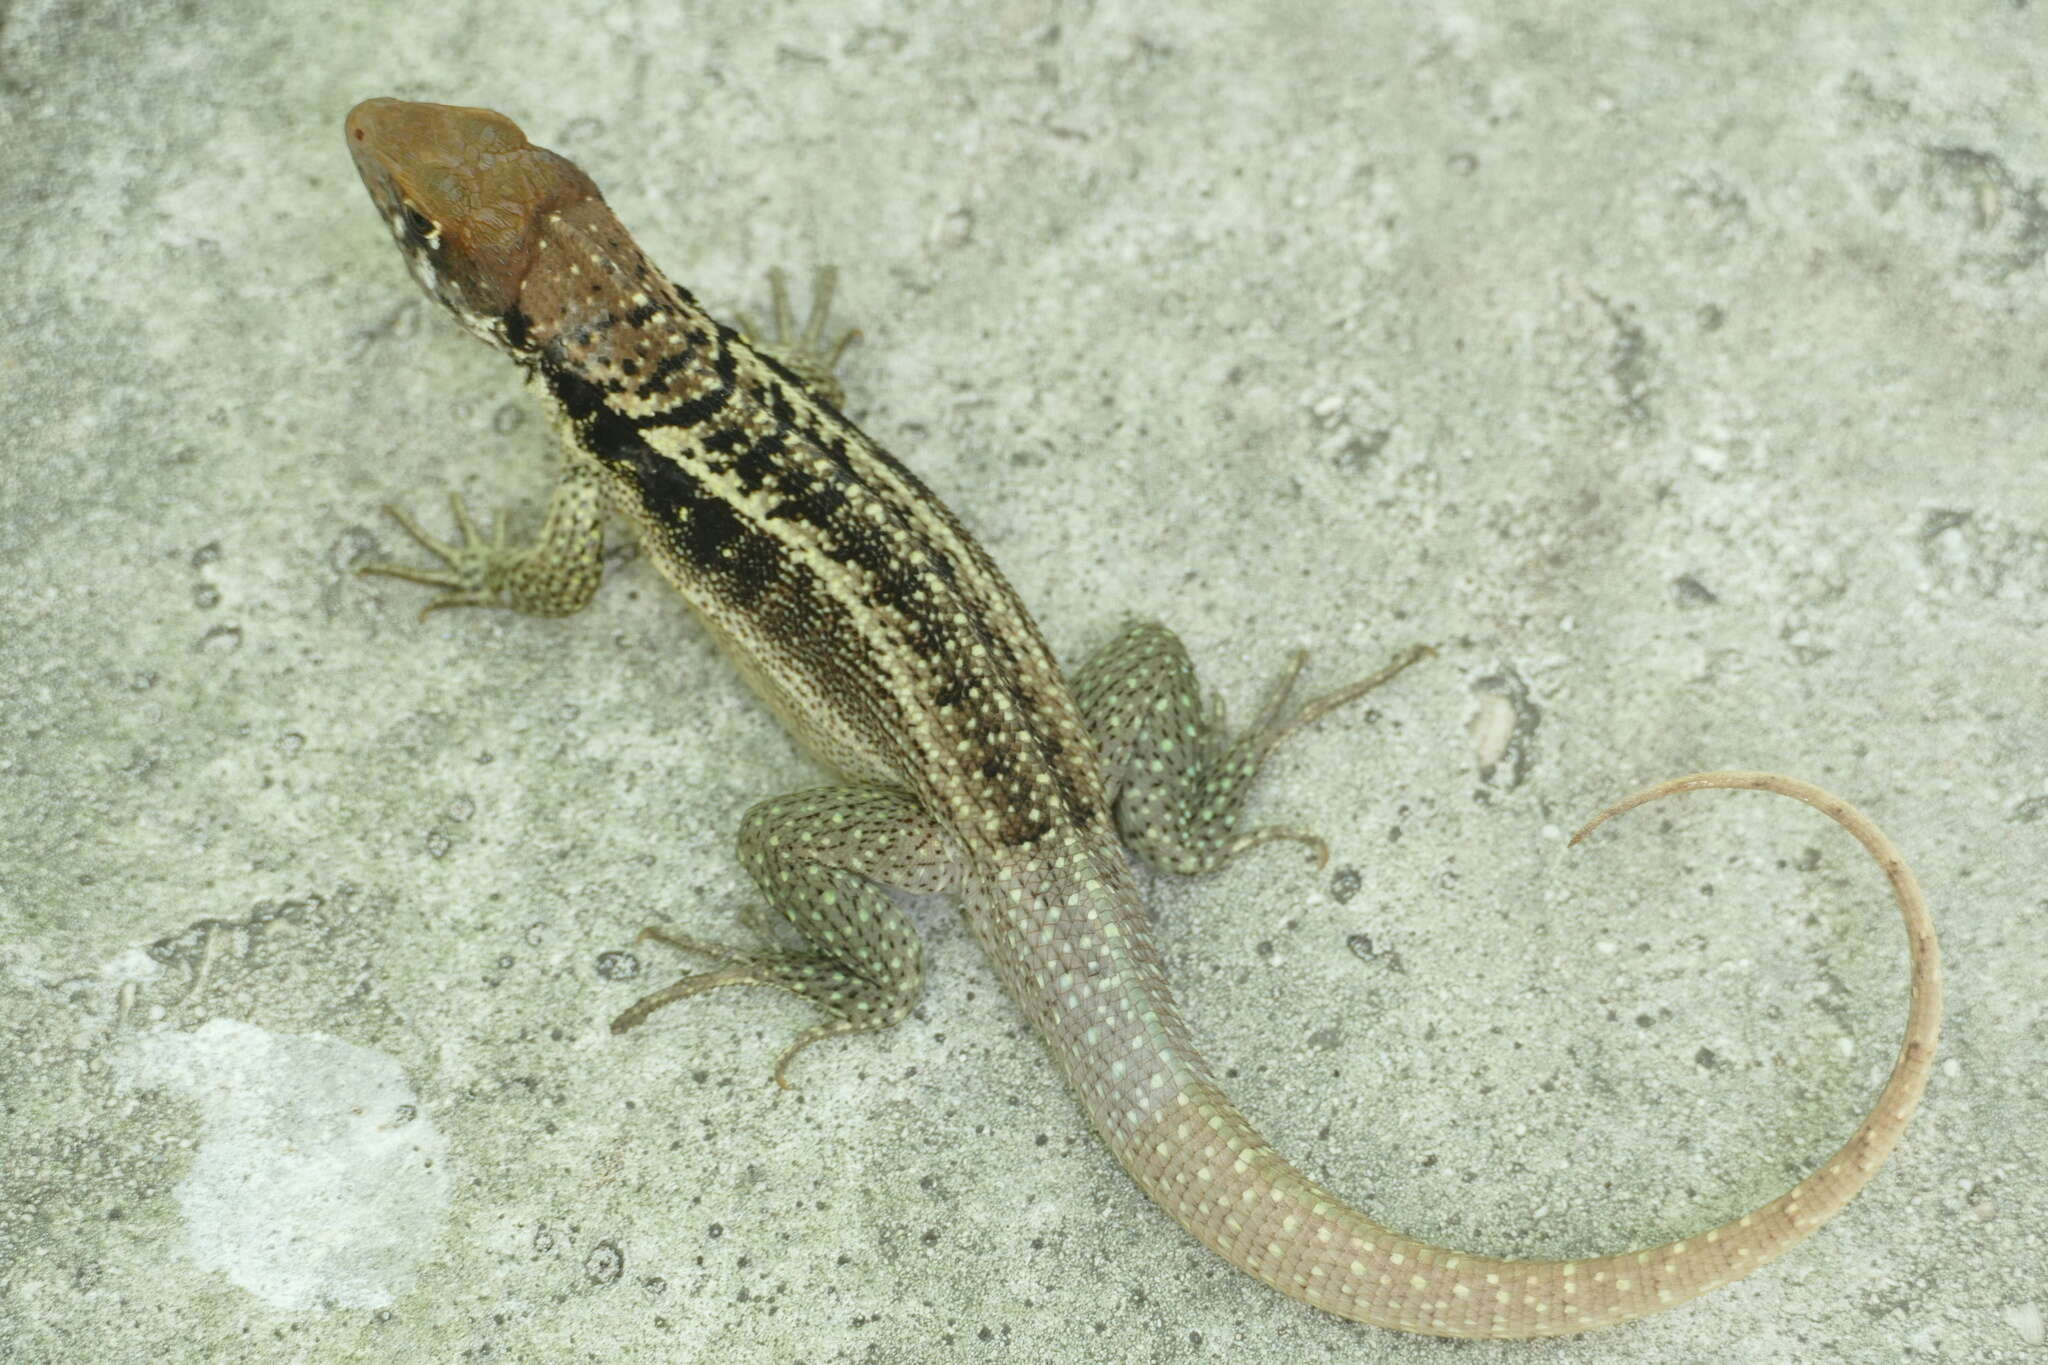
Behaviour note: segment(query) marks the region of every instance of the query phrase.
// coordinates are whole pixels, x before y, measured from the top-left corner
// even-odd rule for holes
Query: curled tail
[[[1574,844],[1611,816],[1674,792],[1705,788],[1754,789],[1788,795],[1825,813],[1861,841],[1888,876],[1909,936],[1912,998],[1901,1052],[1877,1103],[1845,1145],[1792,1190],[1753,1211],[1704,1234],[1646,1249],[1574,1261],[1508,1260],[1468,1255],[1409,1239],[1378,1224],[1295,1170],[1205,1081],[1187,1085],[1128,1138],[1117,1154],[1142,1187],[1193,1234],[1225,1259],[1286,1294],[1343,1317],[1389,1328],[1452,1337],[1514,1338],[1570,1334],[1626,1321],[1679,1304],[1745,1275],[1785,1252],[1836,1213],[1868,1182],[1897,1142],[1925,1089],[1939,1031],[1942,993],[1936,937],[1920,890],[1900,851],[1864,814],[1824,790],[1788,777],[1760,772],[1711,772],[1675,779],[1630,796],[1594,818],[1573,839]]]

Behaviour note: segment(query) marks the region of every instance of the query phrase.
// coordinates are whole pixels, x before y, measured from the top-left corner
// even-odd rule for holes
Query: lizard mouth
[[[410,141],[418,143],[420,127],[437,107],[412,104],[389,98],[373,98],[357,104],[345,118],[345,138],[358,174],[400,250],[411,275],[422,289],[447,307],[464,313],[433,256],[441,244],[441,226],[421,213],[406,195],[399,176],[400,155]]]
[[[405,245],[405,203],[378,127],[380,107],[398,103],[387,99],[374,99],[360,103],[351,110],[346,119],[345,134],[354,165],[368,193],[401,245]]]

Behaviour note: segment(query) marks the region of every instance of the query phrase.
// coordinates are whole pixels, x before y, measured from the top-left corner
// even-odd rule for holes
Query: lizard
[[[1412,649],[1369,678],[1288,711],[1299,656],[1252,727],[1233,736],[1203,700],[1187,651],[1165,626],[1137,621],[1067,673],[1020,599],[961,521],[922,481],[846,417],[822,347],[822,310],[786,351],[722,324],[646,259],[586,174],[494,111],[377,98],[349,111],[343,131],[360,176],[414,276],[463,326],[523,367],[558,433],[563,468],[535,540],[513,543],[502,519],[487,537],[452,497],[460,543],[438,541],[398,508],[386,509],[441,565],[362,565],[440,590],[423,610],[486,605],[552,617],[577,612],[598,587],[607,511],[629,523],[645,553],[783,722],[841,781],[755,805],[740,823],[739,860],[780,923],[781,943],[745,950],[652,928],[642,933],[717,963],[640,999],[612,1023],[622,1033],[666,1005],[722,987],[765,984],[795,993],[822,1013],[775,1061],[778,1083],[802,1048],[902,1021],[920,999],[924,967],[915,927],[887,890],[951,894],[1007,991],[1037,1029],[1099,1136],[1140,1188],[1201,1242],[1266,1285],[1341,1317],[1415,1333],[1490,1338],[1562,1335],[1624,1322],[1694,1298],[1777,1258],[1848,1203],[1895,1146],[1926,1085],[1940,1024],[1939,952],[1924,897],[1897,846],[1848,802],[1794,778],[1758,772],[1697,773],[1640,791],[1597,816],[1572,841],[1619,811],[1690,788],[1757,788],[1806,802],[1849,830],[1885,872],[1908,932],[1911,995],[1903,1046],[1875,1105],[1841,1149],[1785,1194],[1718,1228],[1660,1246],[1576,1260],[1510,1260],[1433,1246],[1386,1228],[1289,1164],[1227,1100],[1176,1007],[1132,869],[1132,857],[1182,876],[1209,873],[1272,838],[1322,843],[1291,828],[1238,829],[1247,786],[1279,740],[1379,685],[1429,651]],[[778,330],[788,309],[775,275]]]

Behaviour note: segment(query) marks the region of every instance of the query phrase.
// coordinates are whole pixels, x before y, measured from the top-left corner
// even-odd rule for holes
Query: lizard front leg
[[[445,590],[422,609],[421,615],[455,606],[493,606],[541,616],[567,616],[587,605],[602,578],[603,522],[606,504],[599,470],[564,426],[562,474],[550,500],[542,530],[532,543],[511,543],[504,513],[499,515],[488,538],[480,531],[458,495],[451,495],[451,511],[462,541],[453,545],[430,534],[405,510],[388,504],[385,509],[415,541],[442,561],[440,569],[380,561],[358,567],[358,573],[389,576]],[[847,347],[862,334],[849,327],[829,341],[825,340],[837,278],[836,269],[823,266],[814,276],[810,312],[798,332],[783,271],[770,270],[772,334],[741,314],[742,335],[793,373],[803,384],[835,407],[844,404],[845,394],[833,371]]]
[[[497,606],[541,616],[565,616],[583,608],[592,597],[602,577],[604,496],[597,473],[586,459],[567,454],[561,478],[552,495],[541,532],[531,544],[510,543],[504,513],[499,515],[487,539],[468,513],[459,495],[450,494],[451,511],[463,541],[451,545],[430,535],[408,514],[394,505],[385,509],[411,537],[442,561],[443,568],[419,567],[381,561],[360,566],[358,573],[383,575],[446,590],[423,608],[421,614],[456,606]]]
[[[668,1004],[725,986],[775,986],[807,999],[830,1017],[803,1032],[780,1054],[772,1070],[776,1083],[787,1089],[786,1069],[797,1052],[825,1038],[892,1027],[906,1017],[922,995],[922,948],[914,925],[882,888],[885,884],[916,893],[953,893],[965,884],[965,862],[958,844],[904,790],[883,786],[842,786],[813,789],[758,804],[744,818],[738,843],[742,863],[771,908],[793,931],[802,946],[768,951],[741,950],[648,927],[640,936],[723,961],[723,966],[685,977],[635,1002],[611,1023],[613,1033],[625,1032]]]

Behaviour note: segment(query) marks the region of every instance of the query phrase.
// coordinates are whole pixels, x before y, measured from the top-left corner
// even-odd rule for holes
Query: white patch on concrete
[[[132,982],[141,983],[153,981],[163,975],[164,968],[142,948],[136,947],[120,953],[102,965],[98,974],[102,980],[119,985]]]
[[[130,1089],[171,1087],[195,1098],[201,1109],[201,1133],[192,1167],[176,1188],[192,1257],[270,1305],[285,1310],[386,1307],[411,1284],[419,1262],[433,1251],[443,1230],[450,1194],[446,1139],[423,1112],[398,1063],[389,1056],[318,1034],[277,1034],[243,1022],[215,1018],[194,1031],[141,1034],[116,1054],[120,1080]]]
[[[1516,718],[1513,707],[1507,698],[1488,691],[1477,696],[1477,709],[1466,722],[1474,758],[1480,767],[1491,767],[1501,762],[1513,737]]]

